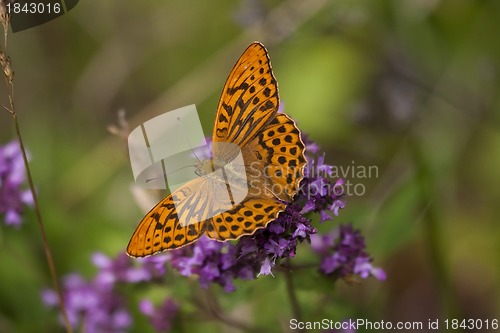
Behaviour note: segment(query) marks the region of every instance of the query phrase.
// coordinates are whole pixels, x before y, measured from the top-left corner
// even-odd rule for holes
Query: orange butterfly
[[[278,217],[299,190],[299,184],[303,177],[306,160],[304,155],[305,147],[294,121],[285,114],[278,113],[279,101],[277,82],[273,74],[267,50],[261,43],[254,42],[243,53],[232,70],[224,86],[217,110],[212,139],[212,160],[202,161],[198,167],[198,174],[207,175],[218,169],[231,169],[232,176],[248,189],[244,198],[227,209],[212,214],[207,207],[218,207],[220,199],[215,193],[223,189],[231,194],[232,188],[220,180],[211,182],[210,177],[199,177],[186,183],[157,204],[141,221],[128,244],[127,253],[133,257],[145,257],[165,250],[178,248],[194,242],[203,234],[218,241],[234,240],[244,235],[250,235]],[[243,157],[244,169],[223,168],[234,159],[239,150]]]

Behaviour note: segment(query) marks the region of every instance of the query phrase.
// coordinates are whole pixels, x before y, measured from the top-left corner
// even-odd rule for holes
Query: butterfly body
[[[188,182],[159,202],[141,221],[129,243],[127,253],[134,257],[144,257],[155,253],[188,245],[204,234],[213,239],[220,241],[236,239],[244,235],[250,235],[277,218],[298,191],[305,164],[304,145],[294,121],[285,114],[278,112],[279,100],[277,84],[272,72],[268,55],[263,45],[257,42],[251,44],[242,55],[231,72],[223,89],[216,116],[212,140],[212,159],[199,162],[197,173],[200,177]]]

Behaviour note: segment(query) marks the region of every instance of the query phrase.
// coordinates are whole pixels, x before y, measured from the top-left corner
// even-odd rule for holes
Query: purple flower
[[[311,212],[315,212],[320,214],[320,223],[332,219],[330,212],[337,216],[340,209],[345,207],[344,195],[342,187],[344,180],[338,179],[333,185],[330,177],[332,174],[333,166],[324,163],[324,156],[315,157],[314,155],[306,154],[307,162],[305,169],[305,176],[301,184],[301,188],[296,202],[302,203],[302,208],[301,213],[304,214]],[[309,151],[310,144],[306,139],[306,151]]]
[[[170,253],[164,253],[159,255],[142,258],[137,258],[143,269],[147,271],[150,279],[155,279],[163,277],[166,271],[166,263],[170,261],[171,257]]]
[[[383,281],[386,279],[386,274],[384,270],[380,268],[374,267],[371,263],[371,259],[368,257],[360,257],[356,258],[355,264],[353,272],[363,278],[366,278],[371,275],[375,277],[377,279]]]
[[[139,305],[140,311],[149,318],[152,325],[156,331],[161,332],[167,332],[171,330],[172,326],[172,322],[176,316],[179,310],[178,305],[171,299],[167,298],[159,307],[155,308],[152,302],[148,300],[142,300]]]
[[[138,260],[139,265],[134,265],[134,261],[124,253],[120,254],[113,260],[102,253],[95,253],[92,258],[92,260],[95,266],[100,269],[99,273],[96,275],[96,279],[100,284],[109,286],[111,289],[116,282],[127,282],[131,283],[144,281],[148,281],[154,278],[163,276],[165,272],[165,262],[169,260],[169,254],[164,254],[153,257],[149,257]]]
[[[132,319],[125,306],[125,301],[122,296],[109,288],[107,284],[103,285],[96,280],[89,282],[77,274],[70,274],[63,280],[64,298],[69,321],[74,328],[85,327],[85,332],[92,333],[119,333],[127,331],[132,322]],[[42,299],[47,306],[54,307],[58,305],[58,300],[57,295],[54,290],[47,289],[42,292]]]
[[[273,265],[269,259],[270,258],[265,258],[261,266],[260,271],[257,276],[257,277],[261,275],[273,275],[271,270]]]
[[[385,272],[381,269],[375,267],[371,264],[372,260],[366,252],[364,238],[358,230],[353,229],[352,225],[342,225],[337,229],[333,230],[330,234],[322,235],[315,235],[311,237],[312,249],[322,257],[320,269],[324,274],[342,278],[348,277],[354,274],[358,275],[362,278],[373,276],[379,280],[385,280],[386,276]]]
[[[308,135],[304,133],[302,133],[302,138],[304,143],[305,141],[307,149],[307,153],[317,155],[320,150],[320,148],[318,144],[313,141],[309,139]]]
[[[4,220],[6,225],[10,225],[18,228],[22,222],[21,217],[24,205],[33,205],[33,198],[29,190],[23,190],[22,186],[25,181],[25,168],[21,150],[17,141],[12,141],[4,146],[0,146],[0,214],[5,214]]]
[[[326,156],[322,155],[318,157],[317,162],[317,172],[319,173],[323,173],[329,176],[331,176],[333,171],[333,166],[325,164],[324,161],[325,157]]]
[[[178,270],[181,274],[186,276],[193,275],[198,275],[201,287],[206,287],[211,283],[216,283],[220,285],[228,292],[236,290],[232,280],[238,277],[248,279],[249,275],[248,269],[243,262],[236,258],[236,247],[231,243],[222,243],[212,240],[203,235],[197,242],[192,245],[171,252],[172,257],[171,260],[172,267]]]

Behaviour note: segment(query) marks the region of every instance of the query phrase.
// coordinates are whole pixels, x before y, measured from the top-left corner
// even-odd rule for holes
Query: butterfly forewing
[[[230,74],[223,88],[222,95],[218,105],[213,134],[213,141],[232,142],[242,147],[256,135],[274,116],[278,109],[279,98],[277,84],[273,74],[269,58],[265,47],[259,43],[252,43],[240,57]],[[214,149],[214,157],[224,158],[225,153]]]

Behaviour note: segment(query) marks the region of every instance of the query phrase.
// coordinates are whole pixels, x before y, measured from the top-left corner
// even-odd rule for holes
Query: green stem
[[[292,314],[295,319],[300,322],[302,321],[302,313],[297,297],[296,292],[293,281],[292,275],[291,264],[288,257],[286,264],[286,266],[283,272],[285,279],[287,293],[292,310]],[[305,330],[299,330],[299,332],[305,332]]]

